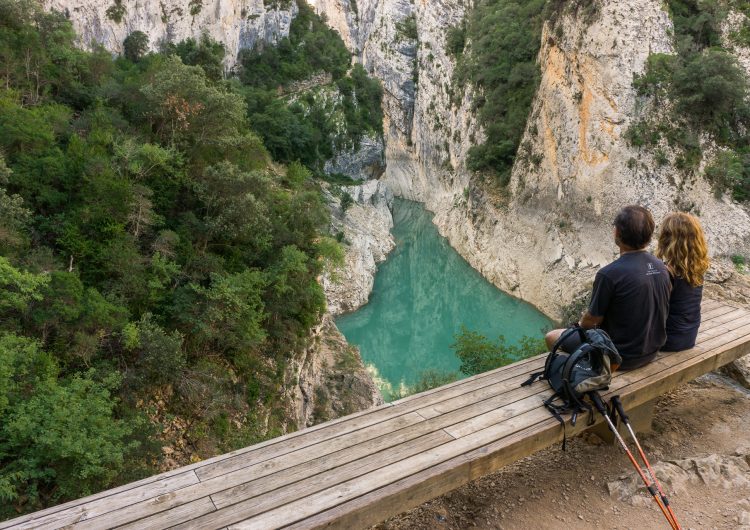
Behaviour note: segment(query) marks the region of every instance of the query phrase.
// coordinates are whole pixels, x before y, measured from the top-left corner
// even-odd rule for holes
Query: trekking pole
[[[595,406],[605,419],[610,429],[624,451],[637,471],[657,505],[658,505],[673,530],[679,530],[667,511],[659,498],[656,490],[650,482],[635,459],[617,430],[608,414],[605,406],[601,398],[597,392],[593,391],[589,395]]]
[[[628,417],[625,412],[619,396],[614,396],[610,400],[624,424],[625,424],[634,442],[651,478],[659,493],[662,502],[670,514],[678,530],[682,529],[661,486],[656,476],[655,472],[651,466],[640,444],[632,427]]]

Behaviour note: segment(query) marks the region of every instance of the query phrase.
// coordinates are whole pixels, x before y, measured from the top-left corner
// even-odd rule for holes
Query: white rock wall
[[[395,246],[395,242],[390,232],[393,226],[393,219],[390,211],[393,195],[383,183],[377,180],[371,180],[361,185],[342,188],[353,197],[355,203],[342,214],[338,199],[330,198],[334,205],[333,212],[334,231],[342,231],[345,239],[345,263],[341,270],[325,275],[322,280],[330,314],[336,315],[353,311],[366,304],[373,287],[378,264],[386,259],[387,255]]]
[[[295,0],[276,3],[282,7],[264,6],[263,0],[162,0],[158,1],[136,0],[121,0],[124,13],[119,23],[107,16],[107,9],[116,4],[114,0],[43,0],[44,7],[62,12],[71,20],[82,45],[86,47],[98,44],[115,53],[121,53],[123,40],[133,31],[142,31],[148,35],[152,49],[156,49],[162,40],[177,42],[190,37],[199,38],[204,32],[227,46],[227,66],[233,65],[240,49],[251,48],[258,42],[275,42],[289,34],[291,23],[298,10]],[[200,9],[194,16],[190,9],[199,5]]]

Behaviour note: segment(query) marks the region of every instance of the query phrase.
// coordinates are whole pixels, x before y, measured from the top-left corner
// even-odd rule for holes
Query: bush
[[[426,370],[420,374],[419,378],[416,384],[410,389],[412,394],[424,392],[431,389],[440,387],[451,383],[459,379],[459,375],[451,372],[442,372],[434,370]]]
[[[463,325],[460,332],[454,336],[455,342],[451,347],[461,361],[460,371],[467,375],[479,374],[546,351],[546,345],[543,339],[526,336],[520,339],[518,345],[509,345],[503,336],[498,337],[497,341],[493,342],[477,332],[469,330]]]
[[[416,15],[413,13],[403,19],[397,22],[395,26],[396,32],[396,41],[405,40],[418,40],[418,30],[417,26]]]
[[[351,195],[347,192],[343,192],[341,196],[340,206],[341,210],[344,215],[348,209],[355,203]]]
[[[194,38],[189,38],[176,44],[167,44],[163,51],[168,54],[175,54],[179,56],[184,64],[203,68],[207,78],[216,81],[220,80],[224,75],[224,68],[223,61],[226,55],[226,49],[223,43],[214,40],[209,35],[204,33],[198,42]]]
[[[122,20],[126,12],[126,9],[121,0],[115,0],[113,4],[106,9],[105,13],[108,18],[114,22],[119,24]]]
[[[459,57],[464,51],[466,43],[466,26],[463,22],[459,25],[449,28],[446,34],[446,52],[455,58]]]
[[[187,360],[183,348],[183,336],[175,330],[169,333],[156,323],[150,313],[145,313],[137,324],[131,324],[123,331],[126,337],[130,336],[130,340],[125,345],[133,354],[132,366],[128,372],[127,377],[130,384],[137,388],[141,388],[166,384],[172,384],[178,381],[187,366]]]

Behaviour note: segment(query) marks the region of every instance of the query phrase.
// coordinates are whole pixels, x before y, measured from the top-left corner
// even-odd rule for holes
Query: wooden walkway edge
[[[542,368],[544,354],[410,397],[143,480],[1,523],[0,530],[14,528],[277,528],[363,528],[447,492],[561,440],[563,432],[558,422],[540,404],[551,392],[545,382],[519,387],[529,374]],[[663,355],[642,369],[616,374],[608,395],[620,394],[626,409],[636,406],[750,352],[750,312],[709,300],[703,306],[703,321],[696,346],[688,351]],[[575,427],[566,426],[568,437],[587,428],[586,418],[581,417]]]

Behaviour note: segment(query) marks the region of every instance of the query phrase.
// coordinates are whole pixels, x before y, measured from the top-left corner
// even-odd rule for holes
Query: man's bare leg
[[[545,341],[548,349],[551,351],[555,343],[566,329],[555,329],[548,332],[545,337]]]

